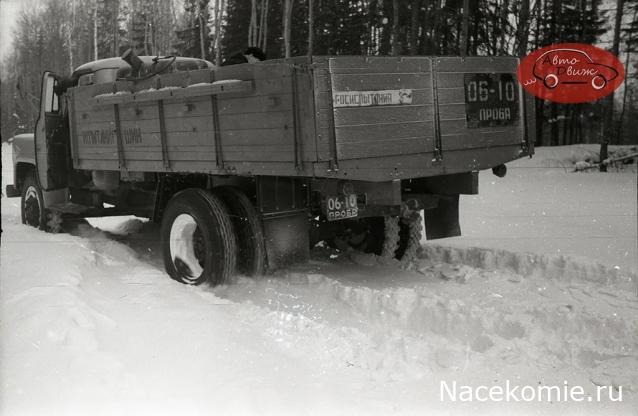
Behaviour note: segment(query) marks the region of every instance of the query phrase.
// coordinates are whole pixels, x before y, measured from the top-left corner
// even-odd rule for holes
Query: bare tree
[[[206,22],[205,22],[202,14],[200,13],[198,17],[199,21],[199,25],[200,47],[201,59],[206,59],[205,40],[205,30]]]
[[[222,20],[223,15],[224,11],[225,1],[223,0],[215,0],[214,13],[215,25],[214,23],[215,33],[214,41],[215,59],[215,65],[221,65],[221,51],[220,44],[221,40]]]
[[[463,6],[462,27],[460,39],[460,52],[461,56],[466,56],[467,54],[468,29],[469,23],[469,0],[463,0]]]
[[[527,45],[529,33],[529,6],[530,8],[529,0],[522,0],[521,3],[520,15],[517,30],[517,52],[518,56],[524,56],[527,51]]]
[[[293,0],[284,0],[283,9],[283,33],[285,53],[285,58],[289,58],[291,55],[290,41],[291,27],[292,11],[293,3],[292,5]]]
[[[94,60],[98,60],[98,5],[96,1],[95,5],[93,18],[94,20],[94,31],[93,35],[94,47]]]
[[[267,43],[268,14],[269,6],[269,0],[261,0],[259,19],[259,31],[256,46],[260,47],[264,52],[266,51]]]
[[[391,37],[391,54],[394,56],[398,56],[400,52],[399,41],[398,37],[399,31],[399,0],[393,0],[392,4],[393,6],[393,15]]]
[[[311,56],[313,55],[314,41],[314,9],[313,0],[308,0],[308,55]]]
[[[601,137],[600,160],[601,162],[608,158],[608,145],[610,141],[610,134],[614,133],[613,123],[614,91],[606,97],[604,113],[604,119],[602,125]],[[619,53],[620,37],[620,33],[624,3],[624,0],[617,0],[616,5],[616,11],[613,37],[612,52],[617,57]],[[605,164],[600,163],[600,172],[606,172],[607,168]]]
[[[248,36],[248,45],[253,46],[257,45],[258,30],[257,19],[257,0],[251,0],[251,16],[249,25]]]
[[[623,96],[621,110],[617,123],[616,136],[619,141],[621,140],[622,129],[622,125],[626,109],[628,94],[630,87],[626,82],[623,91]],[[626,51],[625,68],[629,68],[632,49],[634,31],[628,31],[628,37],[626,41]],[[638,6],[634,12],[633,17],[631,21],[636,22],[638,18]]]

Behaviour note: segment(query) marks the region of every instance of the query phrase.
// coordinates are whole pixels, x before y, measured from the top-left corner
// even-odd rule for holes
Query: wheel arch
[[[15,164],[14,177],[14,183],[17,190],[21,193],[22,191],[23,185],[28,175],[32,175],[37,182],[37,178],[35,174],[35,166],[33,163],[25,162],[19,162]]]
[[[253,200],[256,189],[254,178],[247,177],[214,175],[202,174],[160,174],[157,179],[156,186],[156,194],[153,207],[152,220],[155,222],[161,222],[163,213],[169,201],[178,193],[186,189],[192,188],[211,191],[218,187],[233,187],[243,192]]]

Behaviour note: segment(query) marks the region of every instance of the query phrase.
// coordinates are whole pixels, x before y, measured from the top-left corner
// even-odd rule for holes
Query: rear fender
[[[459,222],[459,194],[456,195],[440,195],[438,204],[436,207],[424,210],[424,214],[426,234],[428,240],[458,236],[462,235]]]

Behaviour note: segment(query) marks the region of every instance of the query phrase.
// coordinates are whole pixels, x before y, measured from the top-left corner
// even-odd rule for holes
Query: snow
[[[116,91],[118,92],[100,94],[95,96],[94,98],[98,99],[101,98],[105,98],[117,96],[129,95],[132,93],[128,91]]]
[[[0,414],[106,415],[171,414],[469,414],[634,415],[638,404],[638,279],[635,271],[636,173],[630,169],[607,173],[575,173],[567,168],[537,168],[562,149],[539,150],[538,165],[528,159],[514,163],[505,179],[481,172],[481,195],[462,197],[462,224],[466,237],[426,243],[412,271],[360,260],[355,256],[316,246],[310,262],[256,279],[240,277],[231,285],[214,288],[184,286],[173,281],[163,272],[157,225],[133,217],[94,219],[68,234],[48,235],[20,224],[19,199],[2,199],[2,229],[0,295]],[[440,381],[476,386],[510,383],[522,385],[581,385],[589,393],[599,384],[623,387],[623,402],[488,402],[456,403],[440,400]],[[3,184],[12,183],[10,147],[2,145]]]
[[[218,80],[214,82],[213,81],[213,85],[233,84],[235,83],[242,82],[241,80],[235,79],[228,79],[224,80]]]
[[[481,247],[501,249],[516,252],[532,252],[555,257],[568,256],[584,263],[599,263],[635,273],[638,268],[637,181],[637,164],[623,165],[619,168],[609,167],[609,172],[601,174],[594,169],[584,172],[572,172],[574,164],[586,159],[598,161],[598,146],[592,145],[536,148],[537,154],[532,158],[521,159],[508,164],[508,174],[503,178],[498,178],[489,171],[482,172],[479,177],[479,194],[475,196],[462,196],[460,204],[460,220],[463,237],[437,240],[437,244],[459,247]],[[617,154],[626,153],[632,148],[611,146],[609,151]]]

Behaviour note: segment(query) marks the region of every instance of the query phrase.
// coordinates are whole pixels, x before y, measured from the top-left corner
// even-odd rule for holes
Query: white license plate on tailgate
[[[353,194],[348,194],[346,195],[339,195],[326,198],[326,213],[328,221],[333,221],[348,218],[353,218],[358,216],[357,195]]]

